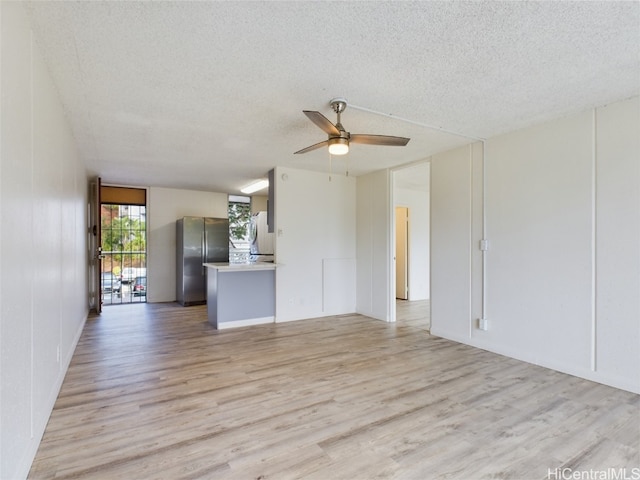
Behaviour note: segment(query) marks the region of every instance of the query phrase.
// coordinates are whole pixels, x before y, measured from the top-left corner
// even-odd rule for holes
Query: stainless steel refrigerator
[[[206,268],[203,263],[229,262],[229,223],[227,218],[185,217],[176,221],[176,244],[177,248],[176,257],[177,262],[176,267],[176,296],[179,303],[184,306],[202,304],[206,303],[207,290],[206,281]]]

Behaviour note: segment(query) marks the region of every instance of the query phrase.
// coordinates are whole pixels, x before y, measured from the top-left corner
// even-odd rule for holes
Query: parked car
[[[111,272],[103,272],[101,275],[101,288],[103,294],[120,293],[121,289],[121,283],[117,276],[116,276]]]
[[[141,277],[137,276],[131,284],[131,294],[134,296],[146,296],[146,276]]]
[[[123,268],[120,278],[121,282],[125,284],[129,284],[137,277],[142,277],[146,276],[146,268],[125,267],[127,268]]]
[[[125,267],[127,268],[123,268],[120,277],[121,283],[126,284],[130,283],[135,277],[136,276],[135,269],[136,268],[129,267]]]

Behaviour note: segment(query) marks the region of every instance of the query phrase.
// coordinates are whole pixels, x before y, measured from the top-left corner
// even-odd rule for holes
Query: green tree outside
[[[101,224],[102,235],[101,244],[103,253],[111,256],[111,263],[115,265],[111,270],[117,275],[121,267],[137,267],[144,266],[146,254],[146,226],[145,221],[138,218],[133,218],[127,215],[119,216],[119,205],[103,205],[103,210],[109,213],[102,215]]]
[[[230,235],[232,241],[248,240],[248,231],[251,214],[251,207],[249,203],[233,202],[229,202],[228,212]]]

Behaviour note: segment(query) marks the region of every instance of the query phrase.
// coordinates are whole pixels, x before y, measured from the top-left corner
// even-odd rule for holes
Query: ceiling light
[[[337,138],[332,138],[328,140],[328,145],[329,153],[333,155],[343,155],[349,153],[349,143],[346,138],[336,137]]]
[[[254,182],[246,186],[241,189],[241,192],[246,194],[250,194],[263,189],[269,186],[269,184],[268,180],[260,180],[255,182]]]

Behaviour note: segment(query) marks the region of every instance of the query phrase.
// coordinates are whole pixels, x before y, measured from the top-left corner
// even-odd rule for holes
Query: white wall
[[[486,178],[487,224],[490,247],[487,256],[487,304],[491,333],[486,340],[489,345],[499,346],[504,352],[559,369],[566,365],[587,372],[589,367],[591,308],[591,261],[592,239],[591,231],[592,143],[591,112],[555,121],[495,138],[487,142],[486,158],[487,164]]]
[[[596,349],[593,360],[598,379],[606,379],[608,383],[640,392],[640,127],[640,102],[637,97],[631,101],[617,103],[598,109],[596,118],[595,183],[595,236],[596,240],[595,261],[596,287],[594,324]]]
[[[499,353],[640,393],[640,244],[639,103],[637,98],[487,140],[485,162],[486,225],[489,248],[486,258],[486,308],[489,330],[480,331],[475,320],[481,316],[476,299],[482,287],[482,277],[478,275],[478,241],[481,237],[482,212],[476,170],[465,148],[432,157],[432,333]]]
[[[408,300],[412,301],[429,299],[430,291],[429,277],[430,263],[430,249],[429,245],[430,239],[429,227],[430,223],[429,215],[430,207],[429,182],[420,187],[406,188],[399,187],[394,181],[393,197],[395,206],[407,207],[409,212],[408,248],[409,253],[408,274],[408,283],[409,287]],[[409,174],[417,168],[429,170],[431,165],[427,162],[425,165],[409,167],[402,174]],[[428,182],[428,174],[426,180]]]
[[[186,216],[198,216],[220,218],[228,218],[228,194],[222,193],[196,191],[155,187],[150,187],[149,192],[147,216],[148,220],[148,271],[148,302],[170,302],[176,300],[176,236],[175,229],[177,219]]]
[[[390,209],[390,175],[388,170],[383,170],[366,175],[357,177],[357,312],[380,320],[389,321],[393,319],[392,306],[395,312],[395,304],[391,302],[395,297],[395,288],[392,296],[390,280],[391,276],[390,261],[389,257],[392,231]]]
[[[87,181],[85,169],[78,157],[70,130],[56,91],[32,35],[23,5],[19,2],[0,2],[1,32],[1,81],[0,194],[0,459],[0,478],[12,479],[25,478],[37,449],[88,312],[87,277]]]
[[[326,173],[311,172],[277,166],[275,173],[275,258],[278,265],[276,272],[276,322],[326,316],[333,314],[351,313],[355,312],[355,265],[356,235],[355,178],[333,174],[331,181]]]
[[[482,255],[477,244],[482,237],[481,212],[474,206],[481,202],[482,177],[478,174],[482,166],[481,150],[477,144],[461,147],[451,151],[436,155],[431,158],[431,299],[431,333],[465,343],[469,341],[473,324],[481,315]]]

